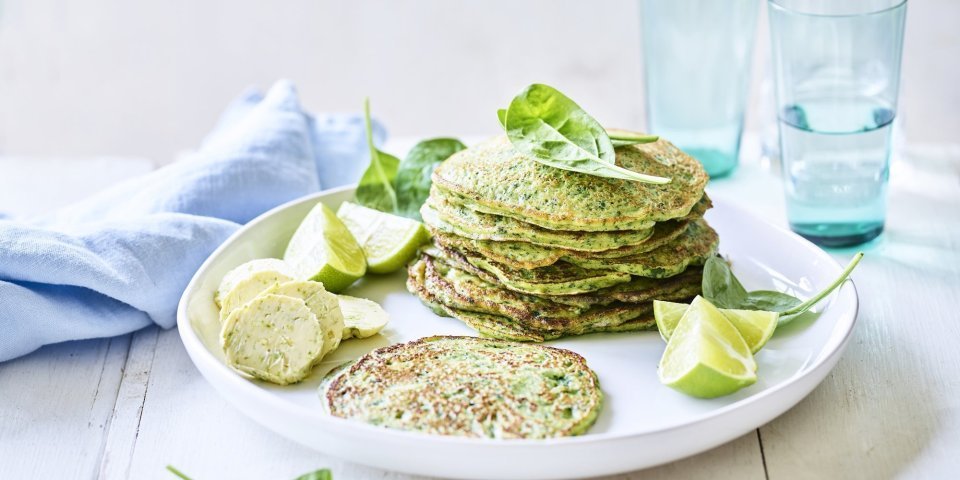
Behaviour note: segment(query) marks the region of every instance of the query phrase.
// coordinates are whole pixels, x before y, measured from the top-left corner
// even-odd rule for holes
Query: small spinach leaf
[[[561,169],[598,176],[659,184],[668,183],[671,179],[634,172],[616,165],[614,147],[605,129],[573,101],[555,89],[544,84],[532,84],[512,100],[503,119],[508,137],[515,148],[535,160],[546,165]]]
[[[544,84],[532,84],[512,100],[507,111],[506,125],[507,133],[512,143],[520,149],[541,158],[546,158],[573,163],[594,161],[610,164],[615,163],[615,154],[608,135],[601,125],[570,99],[555,89]]]
[[[396,157],[377,150],[373,142],[372,131],[370,117],[369,99],[365,99],[364,108],[367,140],[370,152],[370,164],[361,177],[355,194],[357,202],[362,205],[382,211],[392,213],[397,210],[398,202],[396,191],[394,190],[393,183],[397,173],[400,161]]]
[[[608,134],[615,149],[616,148],[626,146],[656,142],[659,138],[659,136],[651,135],[644,135],[636,134],[624,131],[608,131]]]
[[[747,291],[734,275],[726,262],[720,256],[715,256],[708,259],[704,266],[702,284],[702,296],[718,307],[730,309],[739,309],[747,297]]]
[[[620,130],[606,130],[609,137],[614,148],[638,144],[651,143],[658,140],[660,136],[650,135],[642,135]],[[497,114],[500,125],[506,129],[506,121],[507,109],[498,109]]]
[[[748,292],[734,275],[725,261],[718,256],[711,257],[704,266],[702,285],[702,296],[720,308],[770,311],[779,313],[778,327],[784,325],[803,314],[836,289],[847,279],[863,257],[863,252],[858,252],[836,280],[808,300],[802,301],[786,293],[766,290],[760,290]]]
[[[176,468],[171,465],[167,465],[166,468],[167,470],[179,478],[183,480],[192,480],[192,479],[182,472]]]
[[[457,139],[449,138],[438,138],[422,141],[415,145],[400,164],[394,183],[398,203],[397,214],[421,221],[419,210],[429,195],[432,181],[431,177],[434,170],[439,164],[458,151],[464,150],[466,146]]]
[[[864,252],[858,252],[836,280],[817,294],[805,301],[793,307],[781,312],[780,320],[777,325],[782,325],[788,323],[802,314],[807,311],[845,282],[864,256]]]
[[[333,480],[332,472],[328,469],[321,469],[297,477],[297,478],[293,480]]]
[[[783,292],[764,290],[752,291],[747,293],[747,297],[741,304],[739,308],[749,310],[760,310],[774,312],[783,312],[791,309],[801,304],[803,302],[797,298]]]

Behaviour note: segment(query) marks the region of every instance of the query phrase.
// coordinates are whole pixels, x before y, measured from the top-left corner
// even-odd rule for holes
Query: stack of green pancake
[[[702,217],[711,204],[704,191],[708,178],[700,163],[666,141],[617,148],[617,164],[634,171],[671,178],[671,183],[660,185],[600,177],[563,170],[538,163],[514,149],[504,135],[455,154],[435,169],[430,196],[420,212],[434,239],[409,268],[408,288],[439,314],[454,316],[486,336],[523,341],[538,341],[593,332],[627,331],[653,329],[652,299],[685,301],[700,293],[702,264],[717,251],[718,237]]]

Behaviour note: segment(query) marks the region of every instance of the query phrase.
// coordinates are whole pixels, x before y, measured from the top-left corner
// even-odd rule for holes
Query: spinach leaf
[[[385,212],[420,220],[419,209],[429,195],[432,174],[437,165],[454,153],[467,148],[460,140],[449,138],[440,138],[422,141],[412,148],[403,162],[391,155],[378,150],[373,143],[369,103],[369,99],[365,99],[364,110],[367,141],[371,157],[369,165],[359,180],[355,195],[356,200],[359,204]]]
[[[333,480],[332,472],[328,469],[322,469],[298,476],[293,480]],[[182,480],[191,480],[189,477],[171,465],[167,465],[166,469]]]
[[[297,478],[293,480],[333,480],[332,472],[328,469],[321,469],[297,477]]]
[[[652,135],[642,135],[620,130],[605,130],[609,137],[614,148],[638,144],[651,143],[657,141],[660,137]],[[498,120],[502,127],[506,129],[506,123],[507,109],[497,109]]]
[[[362,205],[382,211],[392,213],[397,210],[398,200],[393,185],[400,161],[396,157],[377,150],[373,142],[372,131],[370,117],[369,99],[365,99],[364,106],[366,133],[370,154],[370,164],[361,177],[355,194],[357,202]]]
[[[734,275],[726,262],[720,256],[715,256],[708,259],[704,266],[702,284],[702,293],[705,298],[718,307],[730,309],[736,309],[742,306],[748,295],[746,290]]]
[[[515,148],[539,162],[556,168],[598,176],[659,184],[668,183],[671,179],[638,173],[615,165],[614,147],[605,129],[574,102],[554,88],[541,84],[532,84],[512,100],[503,119],[508,137]]]
[[[607,132],[610,138],[614,148],[638,144],[651,143],[657,141],[660,137],[653,135],[642,135],[624,131],[612,131],[608,130]]]
[[[791,309],[801,304],[802,301],[788,294],[782,292],[765,290],[754,291],[748,292],[747,297],[741,304],[739,308],[749,310],[760,310],[774,312],[783,312]]]
[[[171,465],[166,465],[166,469],[173,474],[183,480],[192,480],[191,478]]]
[[[748,292],[734,275],[725,261],[718,256],[709,258],[704,267],[702,283],[702,296],[718,307],[730,309],[760,310],[780,313],[778,327],[786,324],[803,314],[836,289],[847,279],[864,255],[863,252],[858,252],[837,279],[824,289],[806,301],[802,301],[786,293],[766,290],[760,290]]]
[[[615,153],[604,128],[573,101],[552,87],[540,84],[532,84],[512,100],[507,111],[506,126],[508,135],[514,144],[523,146],[522,150],[529,151],[537,156],[572,162],[595,161],[610,164],[615,163]]]
[[[858,252],[837,279],[817,294],[805,301],[797,305],[782,312],[779,319],[778,326],[788,323],[807,311],[845,282],[846,280],[859,263],[864,256],[864,252]]]
[[[432,173],[439,164],[458,151],[464,150],[466,146],[457,139],[449,138],[437,138],[422,141],[415,145],[400,164],[394,183],[398,204],[397,213],[401,215],[421,221],[419,210],[429,195]]]

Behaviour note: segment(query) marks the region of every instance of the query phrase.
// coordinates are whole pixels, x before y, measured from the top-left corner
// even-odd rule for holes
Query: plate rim
[[[507,446],[539,449],[552,447],[624,441],[648,436],[665,434],[689,428],[693,425],[713,420],[743,409],[792,387],[797,383],[828,365],[831,370],[844,351],[858,322],[859,306],[859,294],[853,279],[849,277],[840,288],[829,297],[828,308],[842,295],[851,295],[851,312],[840,312],[841,318],[849,317],[847,330],[837,339],[829,352],[817,356],[799,372],[777,385],[732,403],[694,417],[687,421],[640,432],[608,432],[547,439],[491,439],[436,435],[385,428],[351,420],[322,414],[321,410],[312,410],[304,406],[285,401],[234,371],[214,356],[206,347],[189,319],[188,306],[205,274],[215,260],[240,236],[280,212],[301,204],[321,201],[325,198],[354,190],[357,185],[346,185],[309,194],[279,205],[259,215],[234,232],[207,257],[191,278],[180,299],[177,309],[177,329],[190,358],[205,380],[221,393],[219,388],[207,376],[207,370],[197,363],[202,362],[221,376],[220,380],[229,382],[259,400],[284,409],[296,411],[340,431],[377,434],[382,439],[436,443],[442,445],[458,444],[483,448]],[[815,256],[824,258],[842,271],[843,266],[826,252],[790,230],[766,220],[746,210],[735,201],[726,199],[724,195],[711,195],[713,202],[742,215],[801,241],[805,249],[812,251]],[[826,348],[837,333],[833,330],[822,347]],[[782,409],[785,411],[795,406],[798,401]],[[233,399],[225,398],[227,402],[236,405]],[[744,431],[758,428],[752,426]]]

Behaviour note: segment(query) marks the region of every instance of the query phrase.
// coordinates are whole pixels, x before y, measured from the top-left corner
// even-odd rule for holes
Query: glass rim
[[[834,18],[870,16],[884,13],[901,8],[907,4],[908,0],[901,0],[893,5],[875,10],[856,13],[840,13],[836,14],[814,13],[805,12],[783,5],[783,0],[768,0],[769,6],[778,10],[788,13],[803,16],[813,17]]]

